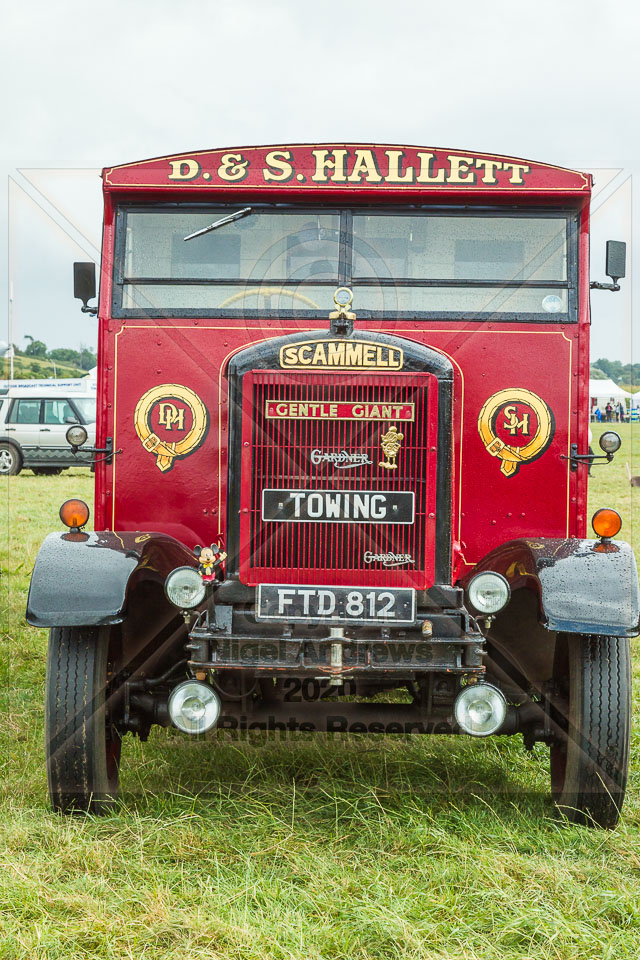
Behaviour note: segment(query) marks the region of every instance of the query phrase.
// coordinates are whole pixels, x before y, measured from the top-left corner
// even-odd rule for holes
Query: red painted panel
[[[465,560],[470,564],[503,541],[515,537],[583,535],[586,480],[581,472],[571,474],[566,459],[570,442],[576,440],[580,409],[583,421],[587,413],[578,404],[578,325],[475,324],[429,323],[429,327],[407,321],[385,328],[381,323],[355,321],[361,329],[382,330],[429,345],[452,359],[456,373],[454,388],[454,539],[460,539]],[[230,356],[248,345],[305,325],[253,329],[238,321],[144,320],[114,324],[103,345],[107,390],[101,396],[103,435],[113,435],[116,448],[123,448],[112,467],[99,464],[97,476],[96,527],[119,530],[160,530],[172,534],[190,546],[225,537],[228,413],[227,382],[222,372]],[[164,472],[158,465],[158,453],[145,447],[135,426],[135,411],[142,396],[156,386],[173,384],[189,389],[203,402],[208,414],[208,432],[199,447],[175,458],[172,467]],[[518,399],[520,391],[530,391],[551,410],[554,431],[548,446],[534,459],[526,459],[512,475],[503,473],[501,459],[488,452],[477,423],[488,398],[504,391],[513,393],[519,421],[529,408]],[[168,386],[162,398],[169,403],[176,401],[175,387]],[[503,426],[497,431],[503,442],[509,439]],[[161,413],[156,407],[151,419],[155,425]],[[184,436],[173,423],[171,435]],[[191,421],[185,405],[185,429]],[[516,437],[514,446],[522,445],[524,439]],[[530,418],[530,429],[535,423],[535,412]]]

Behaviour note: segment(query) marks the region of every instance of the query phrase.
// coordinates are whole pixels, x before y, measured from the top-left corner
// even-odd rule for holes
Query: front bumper
[[[194,671],[206,669],[251,671],[254,675],[282,673],[295,676],[327,677],[364,675],[391,676],[412,675],[416,672],[442,672],[464,674],[483,674],[485,669],[483,664],[484,638],[475,621],[465,609],[442,610],[421,608],[414,624],[403,627],[370,624],[361,626],[320,622],[303,624],[285,623],[266,623],[255,620],[251,607],[219,604],[199,617],[189,633],[189,667]],[[426,620],[432,635],[426,637],[422,630]]]

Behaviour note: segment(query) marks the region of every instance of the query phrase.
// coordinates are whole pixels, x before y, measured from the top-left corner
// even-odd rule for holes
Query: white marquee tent
[[[593,405],[594,398],[602,411],[608,402],[616,403],[620,401],[633,401],[636,405],[638,402],[638,395],[632,395],[614,383],[612,379],[608,378],[603,380],[595,379],[589,379],[589,385],[590,405]]]

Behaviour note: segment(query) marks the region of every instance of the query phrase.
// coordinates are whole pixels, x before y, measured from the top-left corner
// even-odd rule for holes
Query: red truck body
[[[548,165],[483,154],[379,145],[304,145],[208,151],[109,168],[104,171],[105,215],[99,317],[99,440],[112,436],[115,448],[123,449],[111,465],[101,464],[96,469],[96,528],[115,530],[161,530],[191,546],[197,542],[226,542],[229,411],[227,368],[230,358],[248,346],[300,331],[317,330],[323,320],[291,315],[265,318],[230,315],[114,317],[112,309],[117,217],[122,204],[210,203],[298,203],[383,210],[393,206],[420,205],[529,212],[542,209],[567,213],[574,236],[569,255],[577,261],[568,281],[578,306],[570,322],[560,322],[552,313],[527,323],[497,314],[469,320],[373,318],[358,305],[358,284],[353,284],[357,331],[376,331],[427,345],[450,359],[454,369],[452,515],[454,580],[502,542],[520,537],[583,537],[586,529],[586,471],[571,471],[568,458],[572,442],[587,450],[589,326],[588,265],[589,175]],[[186,404],[170,392],[174,382],[194,392],[207,410],[208,432],[198,448],[163,471],[136,432],[135,411],[141,397],[161,385],[166,385],[152,412],[154,432],[162,441],[175,442],[188,433],[192,416]],[[488,433],[525,455],[512,473],[502,469],[505,460],[487,450],[492,444],[479,425],[484,407],[495,396],[500,411]],[[158,424],[163,399],[185,411],[184,427]],[[429,586],[434,573],[427,563],[418,584],[412,571],[396,569],[393,583]],[[240,575],[256,583],[245,564]],[[317,567],[317,576],[332,576],[324,567]],[[543,432],[538,443],[530,443],[537,430]],[[326,314],[333,305],[327,296]]]

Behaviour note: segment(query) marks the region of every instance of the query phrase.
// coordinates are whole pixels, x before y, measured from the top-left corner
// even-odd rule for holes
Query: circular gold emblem
[[[514,476],[523,463],[537,459],[546,451],[554,434],[555,424],[551,409],[538,395],[526,389],[505,389],[491,396],[484,404],[478,418],[478,430],[487,452],[501,459],[501,472],[508,477]]]
[[[187,457],[201,445],[207,433],[209,422],[208,411],[196,393],[183,385],[168,383],[151,388],[138,401],[134,415],[135,428],[144,449],[156,456],[156,466],[163,472],[171,471],[175,460]]]

